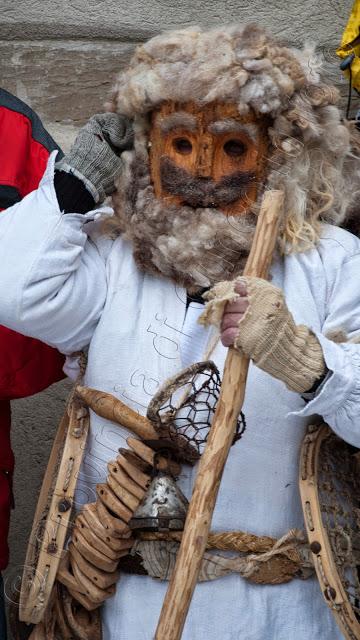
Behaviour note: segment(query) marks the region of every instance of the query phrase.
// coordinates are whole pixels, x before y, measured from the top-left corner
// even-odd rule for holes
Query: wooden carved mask
[[[178,205],[219,209],[226,215],[244,215],[257,197],[258,186],[263,180],[268,142],[266,132],[268,124],[263,119],[259,120],[252,114],[240,116],[235,105],[214,102],[201,107],[191,103],[177,104],[169,101],[152,113],[150,140],[151,145],[150,153],[151,174],[156,197]]]

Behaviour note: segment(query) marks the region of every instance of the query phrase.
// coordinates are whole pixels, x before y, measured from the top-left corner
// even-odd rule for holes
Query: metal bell
[[[153,479],[142,501],[136,510],[129,524],[130,528],[135,530],[154,531],[183,530],[187,511],[189,505],[188,501],[176,484],[175,480],[167,473],[160,471]]]

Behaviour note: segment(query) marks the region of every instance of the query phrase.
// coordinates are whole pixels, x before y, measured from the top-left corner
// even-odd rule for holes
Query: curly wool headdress
[[[146,137],[146,115],[163,102],[169,100],[181,103],[192,101],[202,105],[214,101],[235,103],[241,115],[253,110],[258,117],[265,115],[271,120],[268,132],[271,143],[266,188],[284,189],[286,216],[282,233],[282,246],[284,251],[297,251],[312,247],[318,238],[321,221],[339,224],[352,215],[359,197],[360,166],[352,145],[356,141],[356,131],[352,132],[348,123],[343,123],[337,104],[339,98],[337,90],[321,80],[321,60],[315,56],[313,47],[307,47],[302,51],[280,45],[261,28],[251,25],[236,25],[205,31],[195,27],[166,33],[158,36],[138,47],[128,69],[119,75],[112,97],[111,109],[135,119],[135,131],[139,139]]]

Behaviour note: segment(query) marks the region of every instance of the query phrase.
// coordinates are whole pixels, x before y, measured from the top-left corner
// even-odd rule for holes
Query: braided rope
[[[269,536],[259,536],[247,532],[239,531],[234,531],[215,533],[210,533],[207,543],[207,549],[212,549],[228,551],[246,552],[250,552],[258,554],[264,554],[268,553],[275,555],[279,553],[284,553],[295,552],[298,548],[303,547],[306,542],[305,534],[301,531],[296,529],[292,529],[279,539],[273,538]],[[160,540],[181,542],[182,532],[142,532],[139,537],[143,540]],[[265,560],[270,559],[266,556]]]
[[[294,577],[305,579],[312,575],[314,568],[308,552],[306,537],[302,531],[295,529],[291,529],[278,540],[268,536],[258,536],[246,532],[238,531],[215,533],[208,535],[207,550],[226,551],[234,551],[247,554],[239,557],[229,558],[226,562],[228,569],[240,574],[244,578],[263,584],[276,584],[288,581]],[[142,532],[139,540],[148,541],[181,542],[182,532]]]
[[[258,553],[262,552],[269,551],[277,541],[276,539],[268,536],[258,536],[246,532],[238,531],[227,531],[229,532],[210,533],[207,542],[207,550],[213,549],[227,551],[250,552]],[[181,542],[182,532],[141,532],[139,536],[141,540],[159,540]]]
[[[279,539],[275,543],[270,550],[259,554],[252,554],[238,559],[238,572],[245,578],[249,578],[259,569],[259,565],[270,560],[275,556],[280,554],[289,556],[290,552],[292,554],[297,551],[298,547],[304,545],[305,541],[305,537],[302,531],[295,529],[291,529]],[[300,555],[297,562],[301,563]],[[296,562],[295,558],[290,558],[295,562]]]

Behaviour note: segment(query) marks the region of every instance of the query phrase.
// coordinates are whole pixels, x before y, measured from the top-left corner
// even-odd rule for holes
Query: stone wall
[[[85,121],[88,116],[101,109],[116,73],[127,63],[136,44],[162,30],[197,24],[208,27],[235,21],[255,21],[266,26],[286,42],[300,46],[305,40],[316,42],[325,53],[328,68],[336,84],[340,84],[342,92],[346,92],[334,53],[351,8],[352,0],[320,0],[316,3],[311,0],[251,0],[155,0],[151,2],[144,0],[61,0],[54,3],[49,0],[19,0],[15,3],[8,0],[0,0],[0,76],[2,86],[16,94],[37,110],[59,142],[65,149],[74,136],[77,126]]]
[[[92,114],[101,110],[115,75],[128,61],[136,44],[162,30],[195,24],[210,26],[237,21],[253,21],[265,25],[287,43],[300,45],[305,39],[317,42],[325,54],[327,69],[345,97],[348,89],[338,70],[338,62],[334,54],[352,5],[352,0],[288,0],[173,0],[60,0],[56,2],[48,0],[0,0],[0,71],[1,85],[27,102],[38,112],[59,144],[67,151],[79,126]],[[12,519],[11,540],[12,561],[8,574],[8,587],[12,584],[21,566],[41,478],[48,456],[55,427],[62,412],[68,385],[62,383],[35,397],[13,403],[13,442],[17,459],[15,482],[15,492],[17,507]]]

